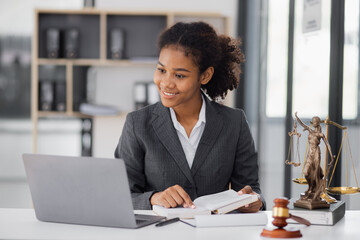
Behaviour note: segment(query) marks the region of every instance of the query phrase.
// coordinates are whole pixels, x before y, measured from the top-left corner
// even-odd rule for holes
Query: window
[[[319,30],[307,33],[303,33],[303,17],[304,1],[295,1],[294,51],[293,80],[293,112],[298,112],[299,117],[304,118],[311,118],[314,116],[318,116],[323,119],[327,117],[328,112],[329,94],[329,89],[330,41],[330,27],[331,1],[321,1],[321,25]]]
[[[358,103],[359,85],[358,81],[359,77],[358,75],[359,65],[359,0],[347,0],[345,3],[345,24],[344,28],[345,32],[344,41],[344,64],[343,71],[344,69],[343,80],[343,119],[353,119],[357,118],[358,114]]]
[[[288,38],[289,0],[273,0],[268,2],[268,36],[267,59],[267,72],[266,95],[266,117],[284,117],[286,113],[287,72]]]

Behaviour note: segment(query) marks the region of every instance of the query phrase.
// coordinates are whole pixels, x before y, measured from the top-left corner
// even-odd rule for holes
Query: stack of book
[[[289,212],[293,215],[301,217],[307,220],[312,224],[317,225],[334,225],[340,220],[344,217],[346,208],[345,207],[345,203],[344,201],[340,201],[330,204],[330,208],[316,209],[311,210],[302,208],[294,207],[293,202],[297,200],[295,199],[291,199],[289,206]],[[298,223],[291,219],[287,219],[289,223]]]

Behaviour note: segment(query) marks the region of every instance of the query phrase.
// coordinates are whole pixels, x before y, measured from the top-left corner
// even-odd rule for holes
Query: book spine
[[[341,204],[339,207],[339,209],[335,209],[337,210],[333,212],[332,217],[332,225],[334,225],[340,220],[344,217],[346,209],[345,206],[345,204]]]

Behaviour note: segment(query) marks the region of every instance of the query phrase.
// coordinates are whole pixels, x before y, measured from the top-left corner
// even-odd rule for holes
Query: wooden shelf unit
[[[90,9],[76,10],[36,9],[32,48],[31,113],[33,125],[33,152],[37,153],[38,123],[39,118],[67,117],[78,118],[91,118],[91,116],[78,112],[78,106],[81,101],[77,96],[86,94],[77,92],[80,84],[86,84],[86,71],[89,67],[96,66],[122,67],[135,66],[142,67],[156,64],[158,52],[156,45],[157,36],[163,29],[179,21],[189,22],[202,20],[214,26],[218,33],[229,33],[229,18],[216,13],[159,12],[149,12],[145,11],[139,12]],[[79,56],[75,58],[65,58],[61,56],[57,58],[48,58],[46,52],[46,38],[45,31],[49,28],[57,28],[63,31],[69,28],[75,28],[79,30]],[[39,110],[39,85],[41,81],[64,81],[66,88],[66,111],[59,112],[54,110],[46,111]],[[124,58],[119,60],[110,59],[109,32],[112,28],[120,28],[125,31],[125,41]],[[59,79],[51,79],[55,74]]]

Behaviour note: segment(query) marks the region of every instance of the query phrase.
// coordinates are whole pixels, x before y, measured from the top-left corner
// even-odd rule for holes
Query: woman
[[[265,202],[261,200],[258,174],[257,155],[255,151],[253,140],[243,111],[227,107],[214,102],[219,98],[224,98],[228,90],[232,90],[238,86],[240,70],[240,65],[244,60],[244,56],[237,46],[237,42],[226,36],[218,36],[211,26],[202,22],[178,23],[166,30],[160,35],[158,43],[160,51],[159,59],[154,75],[154,81],[158,88],[162,101],[128,114],[120,140],[115,152],[115,157],[124,159],[126,166],[135,209],[151,209],[152,205],[161,205],[165,207],[175,207],[181,205],[185,207],[195,207],[191,200],[198,197],[223,191],[229,189],[229,185],[240,194],[245,193],[258,194],[259,200],[238,210],[245,212],[255,212],[265,207]]]

